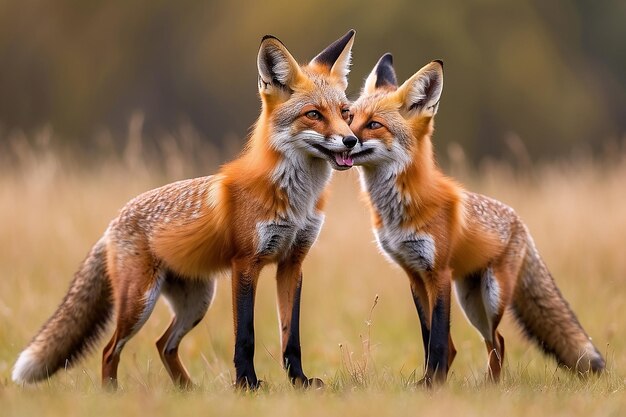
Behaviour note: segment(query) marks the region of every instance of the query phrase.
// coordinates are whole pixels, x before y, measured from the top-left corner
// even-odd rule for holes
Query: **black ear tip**
[[[433,61],[433,62],[437,62],[443,69],[444,66],[444,62],[442,60],[438,59]]]
[[[273,40],[278,42],[281,44],[283,44],[281,40],[276,37],[272,35],[268,34],[264,36],[263,36],[261,40],[261,44],[268,40]]]
[[[386,53],[380,58],[379,62],[382,64],[394,65],[393,64],[393,55],[390,53]]]
[[[328,46],[314,58],[315,62],[332,68],[335,63],[342,53],[350,43],[352,41],[353,37],[356,32],[352,29]]]
[[[376,75],[376,80],[375,87],[378,88],[385,86],[397,87],[397,80],[393,66],[393,57],[391,53],[385,53],[379,60],[375,67]]]
[[[354,29],[350,29],[348,32],[339,39],[336,42],[340,44],[345,45],[355,36],[356,32]]]

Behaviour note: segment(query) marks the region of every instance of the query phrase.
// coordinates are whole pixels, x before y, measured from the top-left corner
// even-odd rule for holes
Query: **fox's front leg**
[[[287,371],[290,381],[296,386],[301,386],[306,387],[323,385],[322,381],[316,378],[310,379],[305,375],[302,368],[299,323],[302,280],[301,264],[288,261],[278,265],[277,276],[277,293],[282,352],[283,365]]]
[[[302,262],[316,239],[323,223],[324,217],[322,213],[317,213],[308,219],[307,227],[297,233],[291,250],[278,265],[277,272],[277,295],[279,315],[283,364],[292,383],[297,386],[312,387],[319,387],[324,384],[319,378],[308,379],[302,370],[299,324],[302,281]]]
[[[425,357],[424,366],[426,368],[428,361],[428,357],[430,338],[431,314],[431,309],[429,305],[428,294],[422,278],[419,274],[410,274],[411,284],[411,289],[414,302],[420,322]],[[456,351],[450,334],[448,340],[448,368],[450,368],[456,355]]]
[[[232,294],[235,340],[234,362],[236,371],[236,386],[240,388],[257,389],[259,384],[253,364],[255,346],[254,325],[254,306],[257,282],[261,267],[259,263],[245,259],[234,261],[232,267]]]
[[[445,382],[450,363],[450,314],[451,270],[447,267],[446,269],[432,272],[427,279],[431,281],[431,290],[428,295],[431,308],[431,320],[430,335],[428,349],[425,381],[428,385],[433,382],[438,383]]]

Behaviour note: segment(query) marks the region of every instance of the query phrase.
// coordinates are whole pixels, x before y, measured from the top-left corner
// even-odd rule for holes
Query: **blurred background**
[[[61,300],[77,266],[125,202],[144,191],[183,178],[210,174],[242,149],[248,130],[258,115],[256,55],[261,37],[269,32],[281,38],[296,58],[305,62],[352,27],[357,30],[348,96],[355,99],[367,74],[383,52],[393,52],[399,80],[405,80],[433,58],[445,60],[445,88],[437,119],[435,148],[445,168],[471,190],[492,196],[514,207],[528,225],[561,290],[607,360],[609,376],[590,384],[559,370],[522,336],[508,315],[500,328],[507,339],[507,376],[502,389],[479,397],[465,387],[481,387],[485,368],[485,345],[454,302],[451,331],[459,352],[449,381],[454,393],[467,393],[458,401],[432,401],[430,392],[421,395],[426,404],[455,406],[447,415],[485,415],[496,398],[502,415],[528,415],[530,403],[541,413],[598,415],[598,391],[620,398],[624,410],[626,351],[626,256],[626,193],[626,2],[622,0],[415,1],[389,0],[380,3],[346,0],[340,2],[107,0],[0,0],[0,351],[0,397],[14,405],[15,415],[47,415],[62,401],[69,415],[102,413],[101,402],[71,393],[98,390],[100,353],[27,394],[9,381],[14,359]],[[360,202],[357,169],[334,175],[324,229],[305,262],[301,340],[308,374],[324,378],[336,390],[366,386],[404,392],[406,382],[420,377],[423,358],[419,324],[404,273],[381,257],[371,235],[368,208]],[[181,354],[195,380],[211,391],[231,393],[233,338],[230,282],[222,279],[214,305],[201,324],[182,342]],[[157,404],[145,388],[171,389],[153,343],[169,321],[169,309],[160,301],[152,318],[126,349],[120,369],[122,385],[143,395],[118,397],[144,415]],[[257,371],[271,386],[289,387],[281,367],[272,268],[267,268],[259,285],[256,310]],[[377,410],[390,405],[407,408],[405,401],[381,402],[373,395]],[[509,387],[520,385],[529,388],[513,402]],[[545,388],[556,390],[558,401],[546,404]],[[573,395],[562,395],[563,380],[576,388]],[[326,414],[315,397],[309,413]],[[203,405],[203,410],[224,404],[220,399]],[[467,404],[478,404],[479,412],[467,414]]]
[[[445,60],[445,87],[435,140],[444,161],[450,154],[448,144],[460,144],[469,161],[477,162],[486,157],[519,159],[520,153],[535,160],[568,155],[574,150],[609,151],[623,142],[626,129],[626,1],[558,0],[497,0],[418,2],[411,0],[388,0],[384,2],[318,0],[314,2],[260,1],[137,0],[133,1],[2,0],[0,10],[0,147],[19,137],[33,141],[42,131],[55,146],[93,153],[125,147],[134,116],[146,151],[168,137],[192,136],[230,156],[240,148],[258,112],[256,53],[261,36],[270,33],[280,37],[298,60],[305,62],[351,27],[357,30],[348,95],[355,99],[366,75],[383,52],[393,52],[399,80],[404,80],[433,58]]]

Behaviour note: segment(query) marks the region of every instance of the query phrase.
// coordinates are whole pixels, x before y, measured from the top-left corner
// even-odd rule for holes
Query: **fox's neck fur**
[[[303,220],[317,209],[321,209],[321,196],[332,174],[329,164],[324,160],[305,156],[295,152],[284,152],[280,146],[281,141],[288,140],[290,132],[277,131],[268,121],[270,117],[265,108],[256,124],[244,151],[239,158],[224,166],[222,170],[229,182],[248,191],[259,199],[256,203],[260,204],[270,213],[270,217],[289,219],[293,221]]]
[[[411,144],[407,152],[407,159],[374,166],[363,166],[362,171],[363,184],[369,194],[372,206],[375,211],[375,222],[376,228],[382,226],[420,229],[431,220],[434,215],[441,209],[451,209],[461,214],[460,202],[462,197],[462,188],[440,171],[435,161],[431,140],[434,125],[433,118],[420,118],[411,125]]]

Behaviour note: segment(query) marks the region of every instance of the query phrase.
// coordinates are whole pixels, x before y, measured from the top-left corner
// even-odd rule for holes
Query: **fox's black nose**
[[[343,138],[343,144],[348,148],[352,148],[357,144],[358,140],[355,136],[348,136]]]

